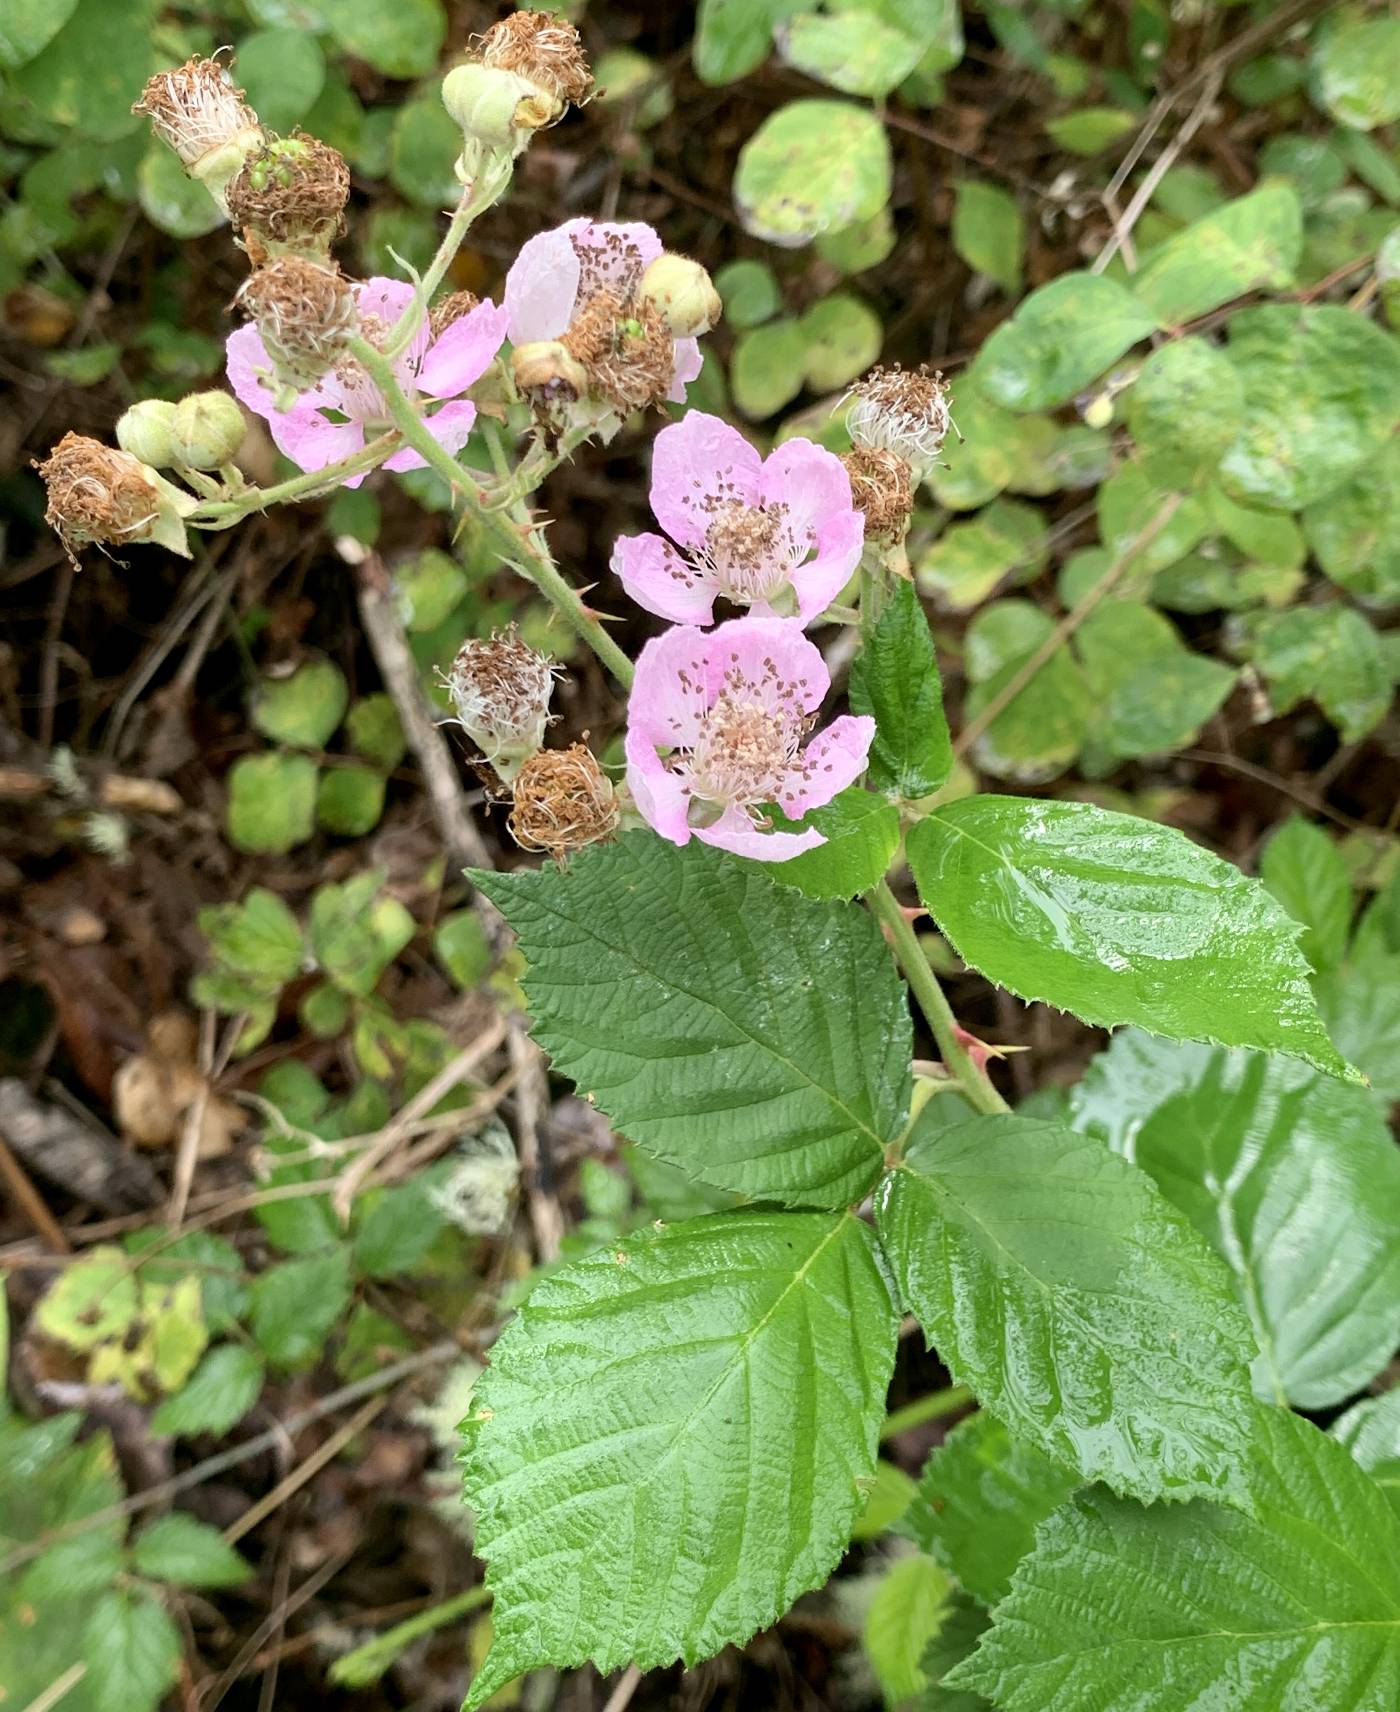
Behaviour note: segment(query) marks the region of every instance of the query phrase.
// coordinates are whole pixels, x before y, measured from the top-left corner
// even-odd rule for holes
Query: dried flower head
[[[340,152],[319,140],[298,131],[288,138],[270,138],[246,158],[227,188],[227,202],[231,218],[240,231],[255,266],[284,248],[325,253],[341,230],[350,184],[349,168]]]
[[[477,295],[467,290],[459,290],[447,294],[432,305],[429,314],[429,327],[433,338],[437,339],[451,326],[469,314],[482,301]]]
[[[664,402],[671,390],[675,369],[674,336],[662,312],[654,303],[635,297],[625,300],[605,288],[594,293],[558,342],[580,363],[587,377],[587,395],[608,402],[620,415]]]
[[[566,20],[543,12],[519,11],[492,26],[475,44],[483,65],[518,75],[567,103],[582,105],[592,97],[595,83],[576,28]]]
[[[259,146],[264,136],[257,115],[227,68],[215,59],[195,56],[180,67],[159,73],[150,79],[131,111],[148,116],[158,136],[174,149],[189,174],[205,184],[218,198],[247,155]]]
[[[896,367],[876,367],[853,388],[854,401],[847,415],[847,427],[856,446],[895,452],[922,475],[933,465],[951,424],[948,390],[940,372],[931,372],[923,365],[916,372]]]
[[[306,392],[338,362],[358,325],[356,300],[350,284],[333,263],[321,263],[288,254],[257,268],[241,288],[236,300],[255,323],[280,385],[294,394]]]
[[[473,638],[462,644],[446,682],[460,723],[503,779],[511,779],[522,761],[542,747],[555,675],[552,664],[545,656],[521,641],[514,626],[488,640]]]
[[[96,440],[69,432],[55,445],[47,459],[35,466],[48,491],[45,519],[58,534],[68,552],[91,543],[110,545],[156,540],[184,552],[184,535],[172,496],[177,493],[154,470],[129,453],[105,446]]]
[[[609,840],[616,831],[620,812],[615,789],[586,745],[576,743],[562,751],[540,750],[523,762],[513,784],[514,805],[507,823],[514,839],[525,850],[547,853],[558,860],[588,845]]]
[[[858,445],[840,458],[849,476],[853,505],[864,515],[866,536],[870,539],[901,540],[906,532],[913,508],[912,472],[909,462],[896,452],[885,448]]]

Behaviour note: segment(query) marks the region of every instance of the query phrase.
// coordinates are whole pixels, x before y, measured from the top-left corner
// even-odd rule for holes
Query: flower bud
[[[920,478],[932,467],[951,424],[948,394],[941,373],[930,373],[925,366],[910,372],[897,367],[876,367],[853,388],[854,400],[847,417],[847,427],[856,446],[890,451],[903,458]]]
[[[350,185],[349,168],[337,149],[299,131],[289,138],[271,138],[247,157],[227,189],[227,206],[255,265],[284,251],[325,254],[341,228]]]
[[[338,362],[359,324],[352,287],[332,262],[324,264],[287,254],[256,269],[240,290],[236,300],[256,323],[280,386],[276,408],[288,409],[292,398],[308,390]]]
[[[548,13],[521,10],[497,23],[480,38],[477,50],[485,67],[512,72],[557,99],[562,105],[582,105],[591,98],[595,83],[576,28],[570,22]]]
[[[638,295],[658,309],[672,334],[677,338],[696,337],[711,331],[722,315],[722,302],[709,273],[701,264],[679,254],[665,253],[650,264],[642,275]]]
[[[247,431],[243,415],[236,399],[222,391],[212,390],[188,395],[176,405],[170,432],[176,463],[197,469],[215,469],[232,462]]]
[[[193,509],[196,502],[160,476],[156,470],[126,451],[110,448],[93,439],[69,432],[59,441],[45,461],[35,466],[47,489],[46,521],[55,529],[71,557],[75,548],[88,544],[115,545],[152,540],[188,557],[182,515]]]
[[[171,466],[176,460],[171,438],[171,432],[176,406],[167,400],[145,399],[129,407],[117,421],[115,432],[119,447],[143,463],[158,468]]]
[[[227,69],[215,59],[194,57],[178,68],[163,72],[150,79],[132,112],[148,115],[158,136],[176,151],[189,176],[204,184],[222,205],[226,188],[248,155],[262,144],[264,135],[258,118]]]
[[[550,660],[521,641],[514,627],[488,640],[470,639],[460,648],[447,683],[460,724],[503,779],[513,778],[523,760],[541,748],[549,714],[554,674]]]
[[[512,353],[512,373],[517,390],[539,411],[558,405],[572,404],[588,391],[588,375],[584,367],[560,341],[528,341],[515,347]]]
[[[522,763],[513,783],[513,806],[508,823],[512,836],[523,849],[549,854],[558,860],[586,846],[611,839],[619,822],[619,805],[615,788],[589,750],[580,743],[561,751],[539,750]]]
[[[449,116],[459,125],[468,141],[494,148],[521,149],[531,133],[556,121],[565,110],[565,104],[554,95],[510,71],[471,62],[452,69],[443,80],[442,99]]]

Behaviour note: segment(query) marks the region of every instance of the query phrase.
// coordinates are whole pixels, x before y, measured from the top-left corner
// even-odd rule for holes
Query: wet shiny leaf
[[[942,700],[942,689],[929,625],[912,583],[896,579],[880,618],[869,628],[851,671],[850,704],[853,712],[875,717],[876,735],[871,750],[868,780],[871,788],[914,800],[934,793],[945,783],[952,766],[951,743]]]
[[[982,347],[970,374],[990,401],[1017,411],[1043,410],[1063,404],[1101,375],[1124,352],[1157,328],[1156,319],[1128,289],[1103,276],[1073,271],[1035,290],[1020,304],[1012,320],[998,328]]]

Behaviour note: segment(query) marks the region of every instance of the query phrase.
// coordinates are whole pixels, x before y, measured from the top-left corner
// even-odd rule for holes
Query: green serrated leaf
[[[261,1391],[264,1378],[264,1363],[256,1352],[240,1345],[224,1344],[208,1351],[184,1387],[161,1403],[151,1418],[152,1433],[186,1436],[201,1433],[223,1436],[249,1412]]]
[[[1355,1405],[1331,1424],[1329,1434],[1348,1449],[1360,1467],[1368,1472],[1395,1512],[1400,1515],[1400,1386],[1377,1397],[1366,1399]]]
[[[1244,391],[1239,373],[1222,351],[1201,337],[1189,337],[1162,346],[1147,359],[1129,395],[1127,417],[1132,434],[1143,455],[1144,473],[1156,487],[1169,491],[1203,484],[1214,477],[1220,459],[1235,441],[1244,425]]]
[[[237,45],[236,75],[264,126],[279,133],[289,132],[304,119],[321,93],[326,74],[325,57],[315,34],[303,28],[282,27],[257,31],[243,37]]]
[[[312,837],[318,772],[312,758],[297,754],[270,753],[240,757],[227,774],[227,831],[231,843],[243,852],[281,855]]]
[[[809,308],[798,323],[805,350],[804,372],[807,385],[816,392],[834,392],[848,385],[879,359],[884,336],[881,320],[871,307],[848,292],[836,292],[819,300]]]
[[[1339,1402],[1377,1374],[1400,1341],[1400,1255],[1392,1236],[1400,1221],[1400,1158],[1368,1093],[1281,1058],[1160,1040],[1128,1030],[1094,1061],[1072,1101],[1073,1124],[1141,1165],[1233,1270],[1261,1350],[1255,1378],[1261,1394],[1311,1409]]]
[[[1315,970],[1335,968],[1345,954],[1353,908],[1353,894],[1349,870],[1336,844],[1322,829],[1295,813],[1271,835],[1260,854],[1259,876],[1288,913],[1305,928],[1300,945]]]
[[[1400,118],[1400,19],[1382,14],[1367,18],[1358,12],[1340,15],[1334,25],[1322,31],[1313,62],[1319,103],[1341,123],[1361,131],[1369,131]]]
[[[36,56],[63,27],[76,8],[77,0],[8,0],[4,13],[0,20],[0,66],[13,69]]]
[[[1369,606],[1390,607],[1400,603],[1400,441],[1393,440],[1373,467],[1369,467],[1309,507],[1302,517],[1308,546],[1330,580]]]
[[[1052,1003],[1100,1027],[1130,1022],[1164,1035],[1289,1053],[1334,1074],[1360,1079],[1327,1039],[1296,943],[1297,928],[1263,886],[1170,828],[1084,803],[981,796],[935,809],[907,836],[908,857],[925,904],[962,959],[1019,997]]]
[[[1181,1712],[1184,1706],[1244,1712],[1304,1712],[1323,1705],[1338,1712],[1376,1712],[1400,1702],[1400,1521],[1347,1452],[1304,1419],[1258,1404],[1248,1511],[1200,1502],[1143,1509],[1097,1490],[1079,1495],[1041,1526],[1034,1549],[971,1661],[955,1670],[951,1682],[986,1693],[1005,1712]]]
[[[903,1701],[920,1691],[927,1683],[921,1660],[940,1626],[951,1585],[945,1570],[928,1555],[914,1554],[896,1560],[881,1578],[870,1604],[862,1631],[862,1643],[888,1704]]]
[[[493,961],[492,948],[480,915],[471,910],[460,910],[443,917],[434,930],[433,943],[434,954],[460,989],[469,989],[479,984],[489,972]]]
[[[435,83],[397,109],[390,141],[389,180],[406,199],[435,211],[451,205],[461,193],[452,168],[462,149],[462,130],[444,108],[440,83]]]
[[[744,331],[736,341],[730,360],[729,380],[734,402],[743,416],[754,421],[765,419],[792,401],[803,389],[807,348],[799,323],[791,317],[782,317]]]
[[[916,1703],[918,1712],[989,1712],[990,1703],[979,1694],[946,1686],[946,1680],[956,1666],[971,1654],[991,1620],[979,1604],[962,1591],[955,1591],[945,1607],[940,1628],[926,1649],[922,1665],[928,1685]]]
[[[696,74],[704,84],[721,85],[738,80],[757,68],[768,55],[774,24],[801,0],[701,0],[696,20],[693,55]]]
[[[1025,223],[1017,200],[1005,190],[983,181],[957,180],[951,231],[954,248],[969,267],[991,279],[1009,295],[1014,296],[1020,291],[1022,257],[1025,246]]]
[[[1229,1273],[1144,1173],[1096,1142],[1055,1123],[992,1115],[938,1130],[920,1122],[904,1161],[882,1181],[876,1200],[877,1230],[904,1303],[915,1313],[946,1366],[1017,1436],[1063,1466],[1143,1500],[1238,1493],[1248,1453],[1250,1396],[1247,1363],[1255,1352],[1247,1321],[1234,1299]]]
[[[119,7],[107,0],[80,0],[42,48],[7,78],[8,94],[18,97],[32,116],[85,138],[108,142],[133,132],[143,121],[131,113],[131,105],[139,99],[145,80],[156,68],[148,4],[141,0]],[[5,0],[5,28],[9,28],[10,0]],[[64,0],[51,11],[62,20]]]
[[[1083,623],[1074,638],[1095,705],[1090,734],[1097,749],[1109,762],[1169,752],[1191,743],[1228,696],[1238,675],[1227,666],[1187,649],[1169,619],[1150,608],[1131,601],[1103,602]]]
[[[941,681],[928,622],[912,583],[898,578],[878,619],[868,629],[851,671],[850,704],[854,713],[874,716],[877,730],[871,747],[868,781],[872,789],[887,791],[907,799],[918,799],[938,791],[946,781],[952,768],[952,747],[943,706]]]
[[[966,707],[968,720],[977,719],[1014,684],[1023,685],[973,744],[973,756],[982,771],[1023,783],[1034,783],[1056,776],[1077,757],[1095,712],[1088,681],[1069,648],[1056,648],[1027,679],[1024,670],[1055,630],[1049,616],[1026,600],[997,601],[980,612],[967,632],[969,677],[973,680]]]
[[[465,1425],[464,1482],[494,1598],[492,1651],[469,1691],[467,1708],[479,1707],[509,1679],[540,1664],[577,1665],[590,1658],[605,1673],[633,1660],[644,1670],[680,1658],[689,1664],[772,1623],[800,1593],[825,1581],[845,1547],[871,1477],[899,1324],[866,1225],[849,1215],[754,1213],[713,1216],[633,1237],[542,1280],[496,1345]]]
[[[253,699],[249,717],[257,730],[273,741],[310,749],[323,748],[341,721],[348,702],[348,689],[343,673],[329,659],[308,660],[284,678],[263,678]]]
[[[114,1590],[103,1595],[92,1611],[81,1636],[80,1657],[87,1666],[93,1712],[152,1712],[177,1674],[181,1653],[180,1636],[169,1616],[154,1598],[142,1591]]]
[[[131,1548],[133,1565],[140,1574],[179,1586],[215,1588],[232,1587],[248,1580],[253,1574],[252,1566],[225,1541],[217,1529],[184,1512],[174,1512],[154,1521],[137,1536]]]
[[[866,1501],[852,1532],[852,1539],[859,1541],[874,1539],[894,1526],[905,1513],[917,1490],[916,1482],[901,1469],[882,1459],[877,1465]]]
[[[772,318],[782,307],[781,291],[772,269],[766,262],[750,258],[740,258],[729,262],[715,274],[714,282],[723,302],[725,322],[739,330],[755,327]]]
[[[386,792],[386,779],[381,772],[350,762],[332,762],[322,773],[318,782],[316,801],[316,816],[318,824],[327,831],[343,837],[362,837],[378,824],[383,812]]]
[[[421,1178],[382,1190],[376,1197],[356,1229],[353,1250],[356,1268],[372,1278],[386,1278],[411,1271],[425,1256],[447,1221],[434,1200],[431,1182]]]
[[[1319,1007],[1338,1049],[1367,1076],[1377,1101],[1386,1109],[1400,1098],[1400,956],[1373,954],[1366,959],[1323,974],[1315,984]]]
[[[1000,326],[985,342],[970,372],[975,383],[992,402],[1015,411],[1047,410],[1064,403],[1096,379],[1133,345],[1155,330],[1158,323],[1133,293],[1107,277],[1080,271],[1065,274],[1033,292],[1019,305],[1011,321]]]
[[[773,111],[741,150],[734,181],[734,201],[747,231],[781,246],[800,247],[824,232],[839,230],[876,215],[888,200],[891,186],[891,153],[884,126],[868,109],[849,102],[803,98]]]
[[[799,12],[778,32],[782,58],[797,70],[846,94],[884,97],[915,69],[923,54],[923,43],[869,9],[842,11],[832,15],[808,11]]]
[[[319,887],[312,901],[308,930],[311,949],[319,965],[334,983],[355,997],[367,997],[387,967],[412,938],[417,928],[411,913],[396,899],[379,893],[384,877],[383,870],[371,870],[339,885],[329,884]]]
[[[1236,498],[1268,509],[1299,510],[1325,498],[1367,463],[1379,459],[1393,431],[1400,386],[1400,345],[1367,319],[1334,305],[1268,305],[1236,312],[1230,323],[1228,353],[1244,383],[1245,421],[1241,435],[1220,463],[1221,481]]]
[[[1154,249],[1132,280],[1133,295],[1165,326],[1179,325],[1255,289],[1282,289],[1292,285],[1302,243],[1302,212],[1295,188],[1283,181],[1271,181],[1245,196],[1222,205]]]
[[[137,1317],[140,1307],[138,1282],[126,1255],[114,1245],[100,1245],[66,1266],[50,1286],[35,1311],[34,1324],[41,1333],[76,1350],[86,1351],[103,1342],[121,1338]]]
[[[776,808],[769,811],[775,827],[781,831],[816,828],[827,842],[780,864],[753,864],[776,881],[817,899],[850,899],[870,891],[884,876],[898,848],[900,833],[899,813],[895,805],[857,786],[840,793],[831,803],[810,812],[800,823],[787,820]]]
[[[1240,649],[1267,681],[1272,703],[1279,713],[1288,712],[1306,697],[1315,700],[1349,743],[1367,734],[1386,716],[1393,698],[1393,677],[1378,634],[1362,614],[1336,601],[1328,605],[1297,607],[1287,611],[1246,614],[1239,621]]]
[[[873,917],[854,907],[813,901],[695,842],[682,849],[640,830],[581,853],[565,872],[478,873],[472,881],[500,907],[517,932],[536,1037],[555,1062],[631,1138],[714,1187],[797,1205],[841,1206],[866,1193],[907,1108],[911,1039],[904,993]]]
[[[350,1258],[348,1249],[342,1246],[277,1264],[261,1274],[253,1283],[250,1325],[252,1336],[272,1366],[285,1369],[309,1367],[323,1352],[326,1337],[350,1298]]]
[[[1007,1593],[1015,1567],[1031,1548],[1036,1527],[1082,1483],[1077,1473],[1013,1437],[1002,1422],[984,1410],[961,1422],[931,1454],[920,1478],[917,1495],[905,1513],[904,1529],[922,1549],[938,1558],[974,1597],[991,1607]]]

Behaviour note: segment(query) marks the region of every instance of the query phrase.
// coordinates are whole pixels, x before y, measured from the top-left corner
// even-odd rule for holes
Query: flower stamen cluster
[[[566,20],[547,13],[519,11],[497,23],[474,42],[482,65],[514,74],[543,89],[564,104],[585,105],[594,93],[594,79],[577,29]]]
[[[290,138],[271,138],[247,157],[227,188],[229,214],[255,266],[284,249],[325,255],[342,229],[350,185],[349,167],[338,150],[298,130]]]
[[[470,638],[461,646],[446,682],[459,722],[500,776],[509,781],[527,758],[542,749],[555,673],[552,662],[522,641],[514,626],[488,639]]]
[[[586,745],[577,743],[562,751],[540,749],[521,764],[513,783],[513,806],[508,822],[513,838],[523,849],[552,856],[557,861],[589,845],[610,840],[616,831],[621,810],[615,789]]]
[[[334,262],[317,262],[303,256],[281,256],[254,270],[235,298],[252,320],[281,389],[292,396],[308,391],[342,359],[346,346],[359,327],[355,293]]]
[[[47,489],[46,522],[56,531],[71,559],[75,548],[89,544],[118,545],[154,540],[188,557],[180,515],[182,496],[151,467],[127,452],[111,448],[91,438],[68,431],[52,449],[48,458],[35,466]]]
[[[148,81],[132,112],[148,116],[158,136],[174,150],[189,175],[205,185],[222,203],[225,189],[248,155],[260,146],[265,138],[259,119],[227,68],[216,59],[195,56],[180,67],[157,74]]]
[[[920,479],[932,468],[951,425],[948,390],[941,372],[930,372],[925,365],[914,371],[895,366],[874,368],[853,389],[854,401],[847,415],[847,428],[856,447],[891,451],[907,462]]]

